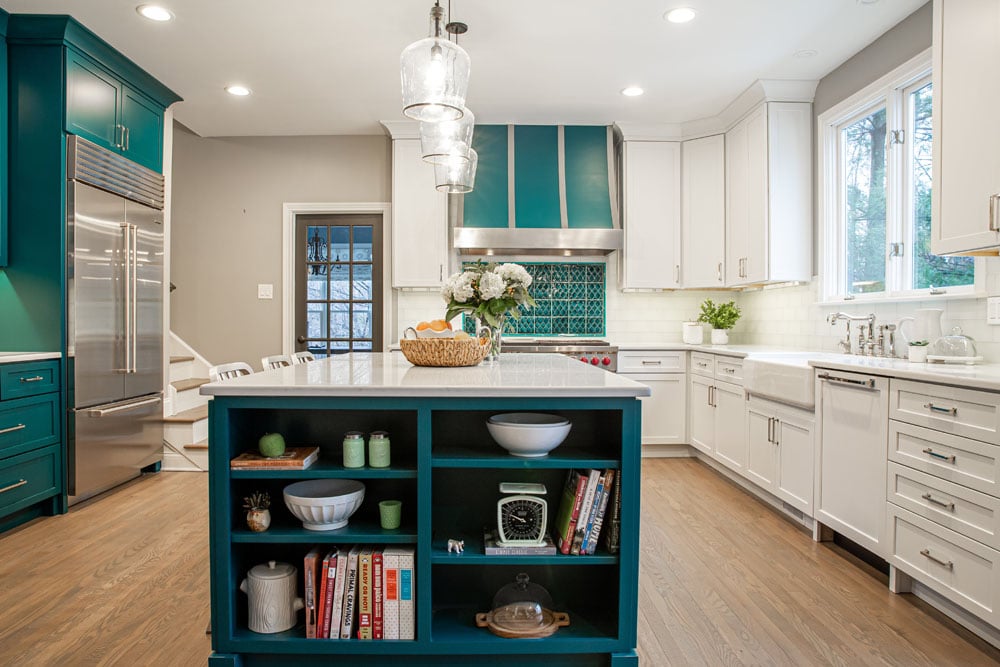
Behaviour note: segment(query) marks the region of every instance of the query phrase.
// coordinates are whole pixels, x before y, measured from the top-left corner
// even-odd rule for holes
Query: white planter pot
[[[701,345],[704,341],[704,330],[703,325],[699,322],[684,322],[682,325],[682,334],[683,342],[687,344]]]
[[[928,346],[912,346],[912,345],[908,347],[908,361],[916,363],[922,363],[926,362]]]
[[[728,344],[729,340],[728,330],[724,329],[713,329],[711,333],[711,343],[714,345],[724,345]]]

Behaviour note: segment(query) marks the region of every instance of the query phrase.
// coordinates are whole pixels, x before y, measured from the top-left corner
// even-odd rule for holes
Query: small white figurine
[[[447,546],[449,554],[453,552],[458,554],[462,554],[464,550],[464,540],[448,539]]]

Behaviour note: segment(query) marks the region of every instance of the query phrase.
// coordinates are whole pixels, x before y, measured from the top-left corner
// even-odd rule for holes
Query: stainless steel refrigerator
[[[67,343],[70,416],[68,422],[69,503],[74,504],[135,477],[162,459],[163,435],[162,410],[163,374],[163,176],[73,135],[67,138],[67,305]]]

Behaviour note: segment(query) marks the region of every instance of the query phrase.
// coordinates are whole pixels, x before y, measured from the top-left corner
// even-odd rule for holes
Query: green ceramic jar
[[[390,443],[389,434],[384,431],[375,431],[370,434],[368,446],[369,452],[369,466],[375,468],[385,468],[390,466]]]
[[[345,433],[343,444],[343,467],[348,468],[362,468],[365,464],[364,439],[362,432],[353,431]]]

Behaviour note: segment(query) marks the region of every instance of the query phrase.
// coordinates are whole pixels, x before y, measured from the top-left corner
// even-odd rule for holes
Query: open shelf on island
[[[310,639],[305,638],[305,629],[301,624],[287,631],[270,634],[257,633],[241,627],[234,631],[233,638],[240,642],[240,648],[248,652],[269,653],[316,654],[361,654],[375,652],[388,655],[410,654],[414,653],[416,641],[412,640]]]
[[[435,446],[433,450],[432,465],[438,468],[492,468],[517,469],[544,468],[617,468],[620,460],[609,456],[607,451],[602,452],[596,449],[567,449],[557,448],[545,456],[539,457],[519,457],[508,454],[500,447],[492,442],[482,446]]]
[[[433,540],[431,551],[431,562],[437,565],[471,566],[476,565],[515,565],[519,564],[530,565],[613,565],[618,563],[618,557],[601,549],[594,555],[567,555],[559,553],[552,555],[485,555],[482,537],[471,538],[467,537],[464,540],[464,552],[460,554],[447,552],[447,540]]]
[[[231,469],[231,476],[234,480],[243,479],[288,479],[292,480],[330,478],[363,479],[414,479],[418,476],[415,467],[395,466],[384,468],[345,468],[341,464],[330,461],[319,460],[307,469],[242,468]]]
[[[553,635],[544,638],[524,639],[503,638],[495,635],[486,628],[477,627],[475,620],[475,615],[489,610],[470,607],[445,607],[436,609],[432,614],[431,640],[435,644],[453,644],[455,652],[463,652],[488,654],[500,651],[515,653],[582,653],[615,651],[621,645],[615,637],[609,623],[594,623],[583,613],[559,609],[552,611],[566,611],[570,617],[570,625],[558,629]]]
[[[377,521],[357,521],[352,518],[344,528],[326,531],[307,530],[300,525],[294,526],[288,525],[272,526],[266,531],[258,533],[245,529],[232,530],[232,541],[236,543],[359,543],[404,544],[417,543],[417,532],[415,522],[405,523],[397,530],[383,530]]]

